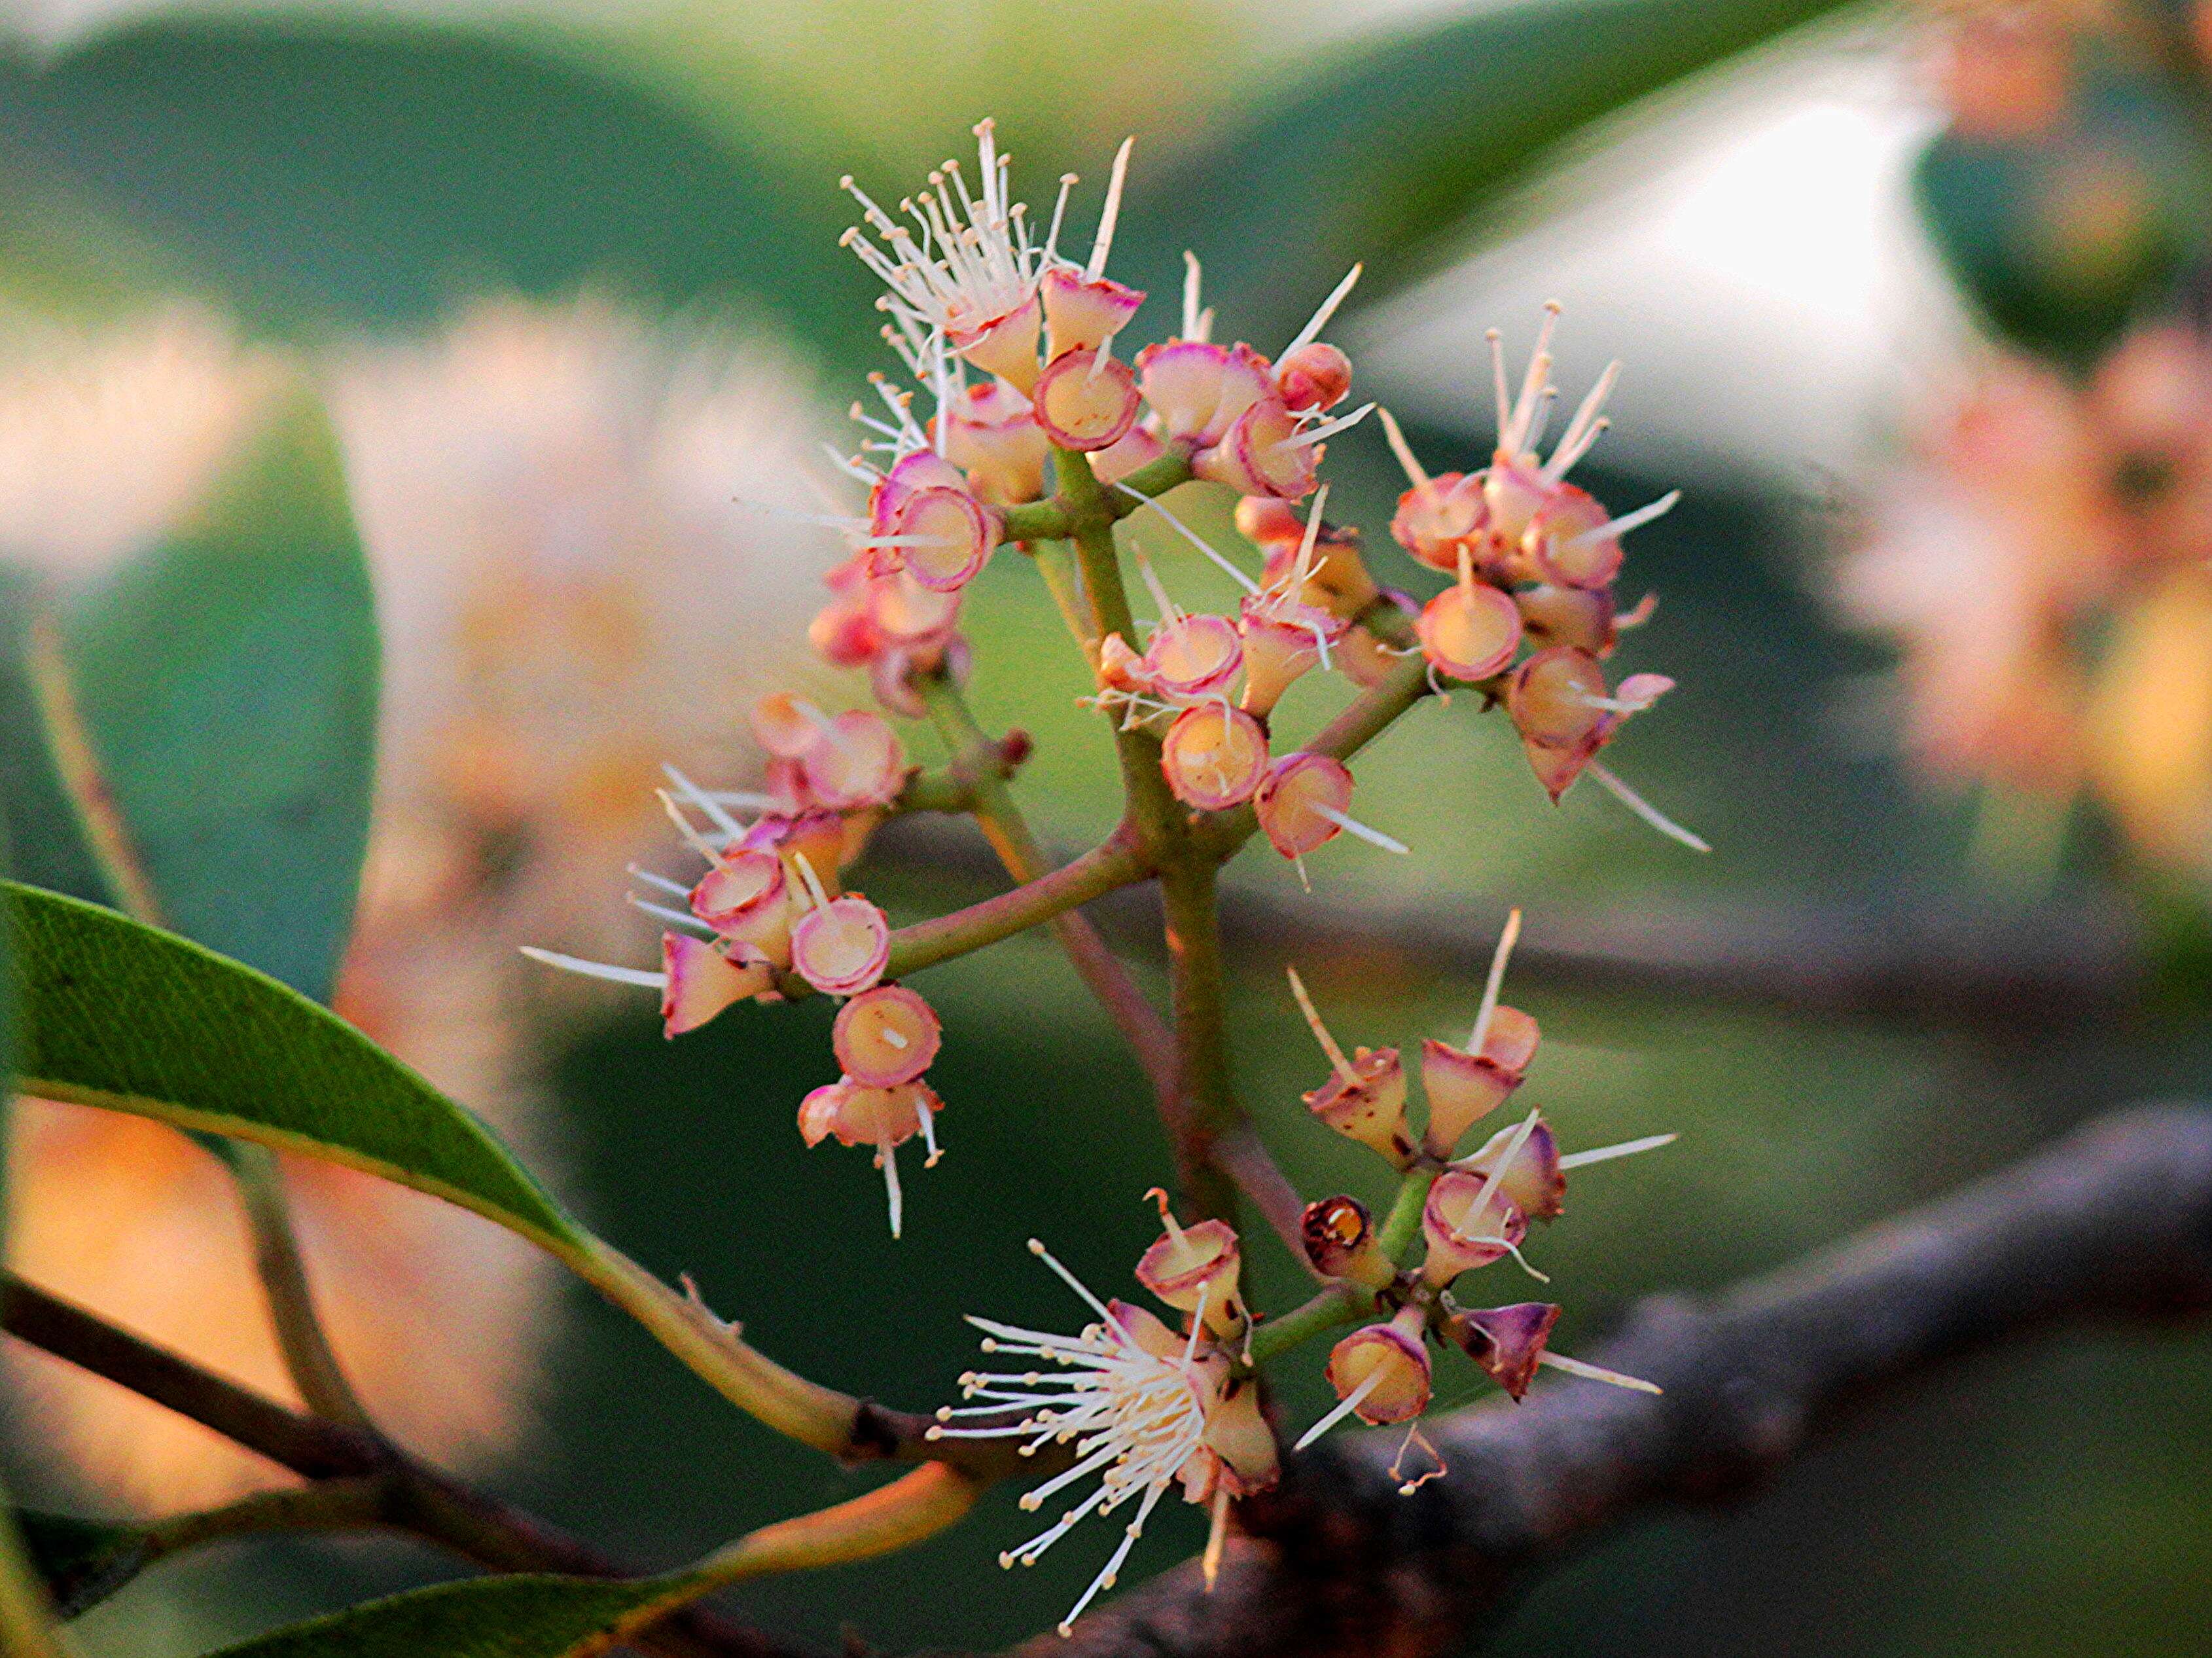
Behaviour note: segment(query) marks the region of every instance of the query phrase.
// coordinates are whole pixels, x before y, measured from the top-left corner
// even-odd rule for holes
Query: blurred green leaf
[[[2028,139],[1974,139],[1948,131],[1932,141],[1916,165],[1913,188],[1923,222],[1954,281],[1993,329],[2015,344],[2076,363],[2093,360],[2148,305],[2164,296],[2191,256],[2203,249],[2207,228],[2203,201],[2206,153],[2185,111],[2141,77],[2093,77],[2077,94],[2072,126]]]
[[[182,939],[82,901],[9,883],[21,1009],[18,1070],[25,1092],[124,1111],[337,1161],[442,1196],[571,1257],[583,1250],[585,1235],[483,1125],[343,1021],[269,977]]]
[[[0,681],[0,735],[11,760],[6,795],[36,854],[23,873],[84,897],[112,898],[322,1000],[329,997],[350,925],[371,809],[379,660],[374,602],[362,548],[350,518],[336,442],[319,404],[304,392],[282,396],[210,499],[156,549],[70,606],[42,648],[18,634],[13,673]],[[69,789],[56,774],[55,755],[77,757]]]
[[[1266,348],[1296,328],[1355,259],[1368,262],[1368,292],[1401,282],[1425,266],[1474,209],[1526,182],[1563,140],[1633,101],[1808,22],[1841,10],[1850,0],[1526,0],[1391,37],[1358,57],[1329,65],[1166,180],[1133,189],[1120,272],[1172,292],[1182,248],[1195,249],[1206,266],[1209,301],[1221,308],[1223,337],[1249,338]]]
[[[639,1607],[668,1593],[665,1583],[654,1581],[614,1582],[540,1576],[472,1579],[428,1588],[349,1609],[223,1649],[208,1658],[559,1658]]]
[[[264,15],[155,18],[102,35],[44,65],[0,56],[0,165],[118,218],[198,266],[257,322],[294,326],[319,320],[383,324],[424,322],[461,294],[490,287],[558,295],[594,278],[671,303],[742,291],[807,333],[866,310],[863,273],[834,246],[842,217],[833,190],[787,184],[770,150],[743,150],[647,91],[504,36],[486,36],[390,17]]]

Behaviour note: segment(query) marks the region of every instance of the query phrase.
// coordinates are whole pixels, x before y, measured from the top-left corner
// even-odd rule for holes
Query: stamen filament
[[[1585,1167],[1662,1148],[1676,1141],[1680,1137],[1674,1132],[1646,1137],[1605,1147],[1592,1149],[1560,1157],[1559,1167],[1563,1171]]]
[[[1310,803],[1310,809],[1340,829],[1384,850],[1402,856],[1410,855],[1410,849],[1407,844],[1383,832],[1363,823],[1325,803],[1316,802]]]
[[[1583,1378],[1656,1396],[1662,1396],[1664,1389],[1651,1382],[1570,1357],[1547,1349],[1539,1354],[1539,1362]]]
[[[1278,362],[1318,338],[1322,331],[1358,282],[1364,270],[1364,263],[1355,263],[1313,314],[1307,323],[1278,355]]]
[[[567,954],[529,946],[520,947],[521,954],[540,962],[571,972],[616,983],[665,990],[666,976],[659,972],[599,963]]]
[[[1378,1364],[1370,1375],[1335,1406],[1316,1423],[1294,1443],[1293,1451],[1303,1451],[1356,1409],[1383,1381],[1387,1367]]]
[[[1295,966],[1286,966],[1286,973],[1295,998],[1306,1021],[1340,1079],[1348,1086],[1357,1087],[1359,1082],[1358,1073],[1322,1020]]]
[[[1103,274],[1115,230],[1133,140],[1133,137],[1125,138],[1115,155],[1095,241],[1086,274],[1089,280],[1097,281]]]
[[[1432,486],[1432,480],[1418,462],[1395,418],[1386,407],[1378,407],[1377,412],[1383,427],[1389,444],[1415,490],[1425,492]],[[1491,338],[1497,338],[1494,331]]]
[[[1522,929],[1522,911],[1516,906],[1510,911],[1490,966],[1485,990],[1467,1049],[1468,1054],[1480,1056],[1496,1010],[1507,965]]]
[[[1698,853],[1709,854],[1713,848],[1703,838],[1664,815],[1604,765],[1593,760],[1585,766],[1588,772],[1626,806],[1658,831]]]

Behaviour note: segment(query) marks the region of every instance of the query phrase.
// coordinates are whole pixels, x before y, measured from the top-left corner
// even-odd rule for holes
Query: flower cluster
[[[1504,701],[1535,775],[1554,802],[1585,771],[1660,830],[1702,851],[1705,844],[1658,814],[1595,759],[1630,715],[1647,710],[1675,683],[1661,674],[1632,674],[1608,692],[1604,668],[1623,631],[1643,624],[1656,604],[1650,595],[1623,614],[1613,592],[1625,562],[1623,536],[1673,509],[1679,491],[1618,517],[1566,477],[1608,425],[1602,411],[1621,365],[1608,365],[1545,458],[1539,450],[1557,392],[1551,381],[1551,336],[1559,308],[1551,304],[1516,394],[1510,385],[1502,336],[1489,332],[1498,440],[1489,467],[1474,472],[1427,473],[1386,410],[1384,429],[1409,481],[1391,524],[1393,536],[1413,559],[1455,578],[1419,612],[1415,632],[1435,678],[1481,686]]]
[[[1304,1100],[1316,1120],[1374,1150],[1405,1177],[1403,1204],[1419,1201],[1419,1260],[1407,1259],[1413,1238],[1391,1238],[1354,1197],[1335,1196],[1308,1205],[1303,1228],[1309,1259],[1322,1277],[1370,1290],[1389,1315],[1341,1338],[1331,1352],[1326,1375],[1340,1402],[1298,1441],[1300,1449],[1349,1415],[1371,1424],[1407,1424],[1394,1474],[1416,1444],[1428,1450],[1434,1466],[1401,1486],[1407,1493],[1444,1468],[1418,1429],[1431,1398],[1431,1340],[1456,1344],[1517,1402],[1542,1364],[1630,1389],[1658,1392],[1651,1384],[1557,1354],[1547,1344],[1561,1308],[1544,1301],[1463,1308],[1452,1293],[1462,1276],[1510,1257],[1538,1282],[1549,1282],[1522,1256],[1531,1221],[1548,1222],[1564,1213],[1567,1170],[1668,1145],[1671,1133],[1566,1155],[1537,1110],[1462,1154],[1468,1135],[1521,1088],[1539,1045],[1537,1021],[1497,999],[1521,918],[1515,911],[1502,937],[1473,1029],[1463,1048],[1431,1038],[1422,1042],[1420,1070],[1427,1112],[1418,1134],[1408,1119],[1407,1073],[1399,1050],[1358,1048],[1348,1057],[1328,1031],[1293,969],[1291,988],[1331,1064],[1331,1076]]]
[[[1273,1487],[1279,1477],[1279,1454],[1245,1351],[1253,1320],[1240,1295],[1241,1250],[1236,1230],[1218,1219],[1182,1228],[1156,1190],[1164,1230],[1136,1265],[1138,1281],[1184,1319],[1180,1334],[1148,1310],[1116,1300],[1103,1303],[1035,1239],[1029,1247],[1099,1318],[1074,1337],[1031,1331],[971,1316],[988,1354],[1042,1360],[1058,1368],[967,1373],[960,1380],[963,1398],[983,1403],[940,1408],[929,1437],[1019,1438],[1025,1456],[1054,1446],[1073,1448],[1071,1465],[1026,1493],[1021,1507],[1034,1511],[1056,1493],[1096,1475],[1098,1483],[1042,1533],[1000,1555],[1000,1566],[1030,1565],[1085,1517],[1110,1515],[1134,1498],[1139,1506],[1110,1557],[1059,1627],[1063,1636],[1091,1599],[1111,1586],[1161,1496],[1179,1484],[1185,1501],[1210,1507],[1212,1524],[1205,1558],[1209,1582],[1219,1559],[1230,1501]]]
[[[908,377],[874,376],[858,453],[831,459],[865,497],[803,518],[845,539],[810,639],[831,665],[863,670],[889,716],[933,718],[956,749],[945,777],[917,777],[884,713],[825,710],[789,694],[763,698],[750,720],[766,767],[757,790],[707,790],[673,770],[662,803],[703,870],[685,881],[640,869],[633,903],[665,925],[658,971],[542,956],[559,966],[661,990],[666,1033],[690,1032],[736,1003],[820,993],[842,1000],[831,1037],[837,1073],[799,1106],[802,1137],[873,1149],[900,1232],[899,1146],[918,1135],[936,1161],[938,1015],[896,972],[1034,927],[1110,888],[1078,877],[1118,866],[1121,881],[1206,873],[1255,832],[1295,865],[1341,834],[1401,853],[1405,845],[1352,816],[1351,747],[1278,749],[1272,723],[1286,691],[1308,675],[1340,674],[1387,719],[1455,684],[1505,710],[1553,800],[1587,771],[1666,832],[1701,848],[1596,763],[1600,750],[1672,684],[1659,675],[1605,676],[1620,634],[1650,609],[1616,610],[1623,537],[1675,499],[1614,516],[1566,476],[1603,429],[1609,369],[1546,456],[1540,449],[1553,402],[1549,318],[1515,396],[1494,341],[1500,436],[1490,465],[1472,473],[1426,474],[1387,411],[1380,421],[1411,479],[1391,527],[1400,546],[1449,582],[1425,603],[1376,582],[1357,531],[1327,521],[1326,447],[1376,407],[1349,410],[1352,363],[1321,335],[1360,275],[1356,265],[1278,354],[1216,341],[1197,259],[1188,258],[1179,331],[1132,352],[1121,341],[1146,296],[1106,274],[1130,158],[1117,153],[1087,259],[1062,253],[1073,177],[1040,232],[1011,191],[1010,162],[983,122],[973,175],[951,160],[891,210],[845,180],[864,216],[844,241],[883,283],[884,333]],[[1181,1322],[1093,1295],[1036,1242],[1030,1246],[1097,1315],[1073,1337],[974,1320],[1012,1368],[970,1372],[927,1432],[933,1442],[1010,1438],[1050,1471],[1024,1506],[1080,1490],[1054,1523],[1002,1557],[1032,1563],[1086,1517],[1129,1512],[1121,1539],[1069,1617],[1113,1583],[1158,1504],[1173,1491],[1212,1510],[1211,1574],[1234,1502],[1275,1482],[1279,1455],[1255,1366],[1310,1336],[1352,1323],[1327,1365],[1340,1402],[1305,1438],[1343,1419],[1409,1425],[1401,1468],[1431,1400],[1431,1344],[1456,1344],[1518,1399],[1542,1363],[1632,1388],[1644,1384],[1551,1352],[1552,1305],[1465,1306],[1453,1298],[1461,1275],[1521,1253],[1529,1226],[1561,1212],[1566,1170],[1672,1137],[1565,1155],[1537,1112],[1468,1151],[1461,1143],[1520,1086],[1538,1045],[1534,1020],[1497,1001],[1514,930],[1508,929],[1468,1044],[1425,1043],[1425,1121],[1408,1120],[1406,1071],[1395,1050],[1342,1051],[1291,978],[1333,1070],[1304,1101],[1321,1123],[1377,1151],[1401,1179],[1396,1209],[1381,1227],[1349,1196],[1269,1210],[1326,1287],[1307,1307],[1270,1323],[1245,1302],[1238,1233],[1224,1213],[1181,1223],[1157,1190],[1163,1227],[1134,1274]],[[1083,591],[1063,599],[1128,772],[1127,824],[1098,854],[1047,875],[1025,869],[1027,828],[980,768],[988,747],[959,695],[971,654],[958,629],[968,588],[1001,547],[1071,542]],[[885,914],[842,882],[882,817],[955,798],[991,831],[1023,888],[894,936]],[[1225,613],[1186,610],[1140,552],[1132,555],[1155,615],[1141,628],[1131,613],[1114,524],[1150,512],[1199,547],[1242,591]],[[1241,558],[1212,547],[1160,497],[1186,484],[1233,491]]]
[[[1839,570],[1838,597],[1853,619],[1900,641],[1908,741],[1931,767],[2063,800],[2087,786],[2110,807],[2135,845],[2157,862],[2201,875],[2212,869],[2212,347],[2191,330],[2173,325],[2136,332],[2098,364],[2084,383],[2019,358],[1998,363],[1922,435],[1915,463],[1889,479],[1869,519],[1868,536]]]

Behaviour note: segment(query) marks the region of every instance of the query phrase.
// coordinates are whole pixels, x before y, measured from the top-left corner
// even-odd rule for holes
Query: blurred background
[[[333,718],[327,688],[204,658],[198,619],[223,600],[160,576],[185,539],[280,521],[367,554],[377,633],[307,586],[283,635],[380,649],[378,759],[362,887],[245,860],[196,934],[323,997],[498,1126],[603,1233],[664,1277],[686,1271],[767,1350],[836,1385],[914,1406],[944,1398],[972,1350],[962,1312],[1056,1325],[1073,1310],[1020,1245],[1034,1233],[1108,1294],[1154,1229],[1136,1195],[1169,1167],[1135,1070],[1047,941],[934,968],[947,1159],[909,1182],[906,1241],[884,1236],[880,1188],[855,1156],[802,1148],[791,1114],[829,1071],[826,1009],[744,1008],[671,1045],[646,1003],[543,972],[518,943],[642,961],[655,934],[623,903],[623,864],[664,849],[651,787],[664,759],[740,788],[758,774],[743,710],[793,684],[840,707],[866,699],[804,643],[836,540],[738,504],[790,502],[877,351],[866,274],[836,250],[842,172],[896,193],[994,115],[1030,198],[1137,137],[1118,273],[1168,296],[1192,247],[1228,335],[1273,349],[1354,258],[1370,272],[1333,332],[1434,468],[1478,466],[1492,443],[1484,329],[1524,350],[1545,298],[1563,300],[1562,389],[1628,364],[1590,486],[1620,503],[1682,488],[1680,509],[1635,539],[1626,590],[1663,596],[1623,660],[1682,684],[1614,750],[1620,770],[1717,848],[1698,860],[1588,789],[1547,806],[1503,722],[1425,709],[1361,763],[1362,810],[1415,852],[1392,861],[1344,842],[1314,859],[1315,893],[1261,852],[1235,865],[1239,1084],[1301,1191],[1379,1196],[1369,1170],[1298,1106],[1319,1074],[1279,972],[1295,960],[1346,1039],[1403,1045],[1465,1024],[1503,908],[1527,906],[1531,936],[1626,953],[1601,975],[1534,959],[1511,994],[1546,1029],[1531,1094],[1577,1145],[1679,1130],[1675,1149],[1579,1179],[1574,1223],[1543,1238],[1575,1350],[1644,1292],[1717,1289],[2000,1165],[2111,1105],[2204,1090],[2212,818],[2211,8],[2165,0],[1872,8],[1801,0],[529,0],[175,7],[131,0],[14,0],[0,28],[0,605],[9,612],[0,745],[18,875],[100,897],[29,730],[28,618],[60,607],[93,723],[140,734],[116,766],[149,800],[184,749],[175,686],[229,686],[228,754],[290,753]],[[1660,1520],[1600,1542],[1480,1638],[1546,1654],[2200,1654],[2212,1648],[2212,1337],[2083,1333],[1983,1357],[1845,1429],[1748,1504]],[[372,1405],[408,1442],[627,1553],[663,1563],[866,1484],[740,1418],[623,1319],[472,1216],[337,1170],[293,1167],[302,1228],[341,1350]],[[213,1160],[152,1123],[26,1100],[12,1129],[9,1246],[22,1272],[262,1387],[283,1392],[233,1196]],[[951,1534],[884,1563],[752,1586],[744,1610],[830,1643],[993,1646],[1047,1625],[1096,1567],[1079,1547],[1001,1576],[1013,1491]],[[19,1349],[9,1481],[34,1506],[91,1515],[157,1515],[275,1483],[275,1471],[154,1407]],[[452,1570],[399,1543],[241,1545],[160,1567],[77,1625],[89,1654],[169,1658]],[[1110,747],[1042,585],[1004,557],[966,608],[980,717],[1037,739],[1018,794],[1046,840],[1088,845],[1115,809]],[[883,834],[861,884],[902,921],[995,889],[957,825],[899,823]],[[1376,432],[1331,443],[1332,516],[1362,525],[1384,581],[1421,584],[1382,532],[1401,482]],[[1140,532],[1186,605],[1232,596],[1186,545]],[[1899,941],[1934,953],[1927,975],[1832,990]],[[1194,1509],[1143,1545],[1146,1570],[1196,1545]],[[1103,917],[1158,986],[1140,911]],[[1317,1365],[1289,1364],[1291,1417],[1323,1402]],[[1308,728],[1337,693],[1304,682],[1281,717]],[[1293,1293],[1293,1268],[1260,1243],[1261,1297]],[[124,646],[131,606],[161,619],[158,649]]]

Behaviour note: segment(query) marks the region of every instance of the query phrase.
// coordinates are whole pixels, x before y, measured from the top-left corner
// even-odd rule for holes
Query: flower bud
[[[1517,1402],[1526,1394],[1545,1350],[1548,1338],[1562,1311],[1559,1305],[1525,1303],[1492,1308],[1455,1312],[1446,1323],[1446,1334]]]
[[[1278,392],[1287,407],[1294,411],[1328,410],[1348,395],[1353,369],[1346,354],[1334,345],[1315,340],[1290,351],[1277,365],[1275,381]]]
[[[1073,269],[1056,265],[1044,274],[1040,287],[1047,330],[1047,357],[1054,363],[1072,350],[1095,350],[1108,338],[1119,333],[1144,302],[1145,293],[1103,277],[1087,279]]]
[[[1565,1179],[1556,1139],[1547,1122],[1537,1120],[1501,1182],[1503,1196],[1528,1217],[1547,1222],[1563,1214]],[[1509,1139],[1518,1131],[1514,1126],[1499,1131],[1475,1153],[1458,1161],[1454,1167],[1487,1179],[1503,1157]]]
[[[1376,1051],[1358,1046],[1348,1062],[1319,1088],[1301,1096],[1314,1117],[1337,1132],[1367,1145],[1396,1166],[1403,1168],[1412,1157],[1412,1144],[1405,1121],[1407,1084],[1399,1051],[1393,1047]]]
[[[1247,1320],[1239,1295],[1241,1258],[1238,1235],[1226,1222],[1212,1218],[1186,1228],[1176,1224],[1163,1192],[1158,1194],[1165,1232],[1142,1255],[1134,1271],[1137,1280],[1169,1306],[1188,1314],[1203,1309],[1207,1327],[1224,1340],[1242,1332]]]
[[[1036,383],[1035,399],[1036,420],[1050,440],[1062,448],[1085,452],[1106,449],[1130,430],[1141,403],[1129,365],[1115,358],[1101,359],[1093,349],[1071,350],[1056,357]]]
[[[1395,1269],[1379,1247],[1370,1210],[1355,1198],[1340,1195],[1308,1204],[1302,1216],[1301,1234],[1307,1257],[1316,1271],[1327,1277],[1346,1279],[1378,1289],[1395,1281]]]
[[[902,743],[882,717],[862,710],[838,714],[817,736],[817,741],[799,758],[802,773],[814,800],[835,812],[890,802],[904,786],[907,771]]]
[[[1373,1425],[1405,1422],[1418,1417],[1427,1406],[1431,1395],[1431,1363],[1423,1341],[1424,1310],[1411,1304],[1389,1322],[1369,1326],[1342,1338],[1332,1350],[1325,1374],[1341,1402],[1346,1402],[1362,1420]]]
[[[1438,673],[1470,683],[1488,678],[1509,666],[1522,643],[1522,614],[1510,595],[1486,583],[1464,579],[1430,600],[1416,622],[1416,632],[1424,653]]]
[[[1319,808],[1341,814],[1348,810],[1354,781],[1347,768],[1331,757],[1301,750],[1277,759],[1269,767],[1253,798],[1259,825],[1272,845],[1285,858],[1297,858],[1328,842],[1341,832],[1341,825]]]
[[[1233,513],[1236,527],[1245,538],[1273,556],[1279,549],[1286,548],[1294,554],[1304,543],[1306,524],[1290,503],[1271,497],[1259,496],[1241,497]]]
[[[1161,766],[1176,799],[1199,810],[1215,811],[1232,808],[1251,798],[1266,772],[1268,759],[1266,732],[1250,715],[1214,703],[1189,708],[1176,719],[1163,741]]]
[[[764,964],[735,965],[708,942],[671,931],[663,935],[663,968],[665,978],[661,1010],[665,1036],[672,1038],[702,1026],[738,1001],[773,988],[772,971]]]
[[[1221,695],[1234,679],[1243,661],[1243,645],[1237,625],[1224,617],[1206,613],[1173,615],[1164,621],[1149,643],[1141,661],[1142,681],[1169,701],[1194,702]]]
[[[896,547],[902,566],[924,588],[937,593],[956,593],[981,572],[1000,539],[997,519],[966,490],[937,487],[915,491],[902,505],[894,520],[893,532],[901,538],[913,538],[913,544]]]
[[[726,854],[694,887],[689,901],[691,912],[742,951],[780,966],[789,962],[790,901],[784,863],[775,852],[757,849],[742,849]]]
[[[1529,1015],[1501,1004],[1493,1009],[1479,1054],[1431,1039],[1422,1043],[1422,1075],[1429,1115],[1424,1147],[1434,1156],[1449,1157],[1468,1128],[1503,1104],[1521,1084],[1538,1041],[1538,1024]]]
[[[1526,1233],[1527,1217],[1506,1196],[1492,1192],[1491,1183],[1486,1177],[1454,1167],[1439,1175],[1431,1188],[1423,1212],[1423,1230],[1427,1251],[1422,1270],[1427,1282],[1442,1288],[1462,1272],[1492,1264],[1519,1246]]]
[[[852,1080],[872,1088],[893,1088],[915,1080],[926,1072],[939,1051],[942,1024],[927,1002],[917,993],[899,984],[880,985],[854,997],[841,1009],[832,1027],[833,1051],[842,1070]]]
[[[1044,493],[1044,470],[1049,454],[1049,441],[1036,420],[1029,399],[1006,381],[994,380],[954,393],[940,418],[945,422],[945,457],[965,470],[970,487],[980,498],[997,506],[1036,500]]]
[[[818,904],[793,923],[791,936],[792,966],[815,990],[831,995],[853,996],[876,984],[887,964],[890,931],[884,912],[856,893]]]

